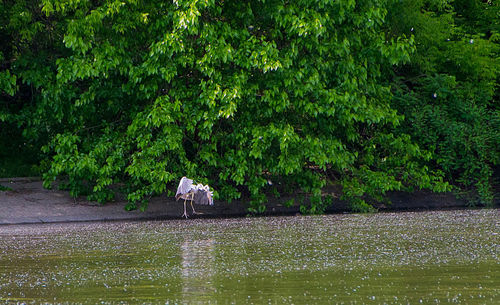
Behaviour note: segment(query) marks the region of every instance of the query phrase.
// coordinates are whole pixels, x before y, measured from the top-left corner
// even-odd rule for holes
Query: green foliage
[[[254,214],[252,215],[260,214],[264,213],[266,211],[266,207],[264,203],[265,202],[260,202],[253,200],[250,202],[250,206],[247,209],[249,213]]]
[[[12,189],[8,187],[6,187],[2,185],[0,185],[0,191],[11,191]]]
[[[73,196],[85,195],[100,202],[111,200],[118,184],[128,197],[127,209],[144,208],[149,197],[170,191],[181,176],[190,176],[217,189],[214,197],[230,201],[245,196],[251,197],[250,212],[261,213],[265,211],[266,194],[301,189],[314,198],[305,213],[322,213],[327,204],[319,196],[329,176],[335,176],[343,187],[343,199],[351,201],[357,210],[370,210],[369,202],[382,200],[387,191],[421,188],[444,190],[448,187],[439,168],[429,168],[434,150],[430,147],[415,145],[413,137],[417,133],[401,124],[403,117],[392,103],[392,70],[409,62],[415,49],[413,33],[387,32],[387,9],[393,7],[392,1],[377,0],[295,1],[291,3],[279,1],[108,1],[104,2],[43,0],[11,3],[3,2],[1,35],[12,43],[1,46],[0,91],[0,120],[17,124],[33,147],[41,147],[44,184],[47,188],[57,179],[62,179]],[[266,183],[270,178],[285,188],[276,191]],[[449,5],[437,6],[448,17]]]
[[[51,77],[55,71],[55,57],[58,52],[59,45],[55,37],[60,28],[55,20],[44,18],[40,14],[40,3],[33,1],[0,1],[0,66],[0,177],[39,176],[38,164],[42,158],[40,154],[40,146],[46,142],[50,130],[48,124],[43,125],[45,119],[50,120],[51,112],[44,113],[37,105],[41,100],[42,85],[48,85]],[[36,129],[29,128],[34,124],[38,125]]]
[[[284,204],[284,206],[290,208],[288,207],[292,207],[295,203],[295,199],[294,198],[287,200]]]
[[[446,180],[457,187],[456,191],[467,198],[471,204],[492,204],[494,196],[493,189],[494,169],[500,162],[500,113],[498,105],[498,79],[500,71],[500,35],[500,6],[498,2],[466,1],[434,1],[403,1],[390,12],[391,28],[397,35],[413,32],[417,48],[411,64],[400,69],[395,80],[395,106],[406,117],[398,132],[408,133],[421,148],[431,152],[432,156],[426,166],[442,172]]]
[[[301,214],[307,215],[311,215],[324,214],[326,210],[333,202],[333,197],[330,195],[328,195],[324,197],[320,196],[312,196],[310,199],[309,206],[302,204],[301,204],[299,209],[300,209]]]
[[[352,211],[358,213],[372,213],[377,211],[375,208],[364,200],[358,197],[356,197],[349,201],[349,206]]]

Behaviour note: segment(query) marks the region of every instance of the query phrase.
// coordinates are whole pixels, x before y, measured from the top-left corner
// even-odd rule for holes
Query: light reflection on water
[[[197,296],[212,295],[216,290],[214,284],[214,277],[216,273],[215,268],[216,263],[215,258],[215,243],[214,239],[209,239],[189,240],[185,239],[181,245],[182,261],[182,268],[181,272],[182,276],[182,291],[183,299],[190,299],[192,295]]]
[[[76,302],[181,303],[185,304],[268,303],[304,304],[309,303],[442,303],[495,304],[500,302],[500,210],[462,210],[433,212],[336,215],[305,217],[287,217],[137,222],[83,223],[11,226],[0,226],[0,302],[44,302],[53,303]]]

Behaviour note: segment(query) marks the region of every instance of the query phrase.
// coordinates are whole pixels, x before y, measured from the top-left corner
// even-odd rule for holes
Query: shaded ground
[[[122,220],[151,219],[178,219],[182,213],[182,201],[177,202],[172,198],[166,197],[165,195],[151,199],[146,212],[123,210],[126,202],[122,201],[111,202],[103,205],[88,201],[83,198],[74,199],[65,191],[43,189],[41,181],[37,178],[5,178],[0,180],[0,184],[8,189],[0,192],[0,224],[44,223],[53,222],[83,221]],[[465,202],[457,199],[451,193],[437,194],[421,191],[414,193],[394,193],[390,195],[392,205],[388,206],[380,205],[380,210],[406,210],[429,209],[462,208],[467,207]],[[230,203],[216,201],[214,206],[196,206],[196,210],[205,213],[196,217],[226,217],[243,216],[247,214],[247,203],[243,201],[234,201]],[[299,204],[295,203],[292,207],[285,207],[284,203],[292,197],[283,197],[278,200],[272,201],[267,205],[266,215],[282,215],[299,213]],[[340,213],[349,211],[347,204],[339,200],[334,200],[333,204],[327,209],[326,213]],[[326,189],[326,192],[334,191]]]

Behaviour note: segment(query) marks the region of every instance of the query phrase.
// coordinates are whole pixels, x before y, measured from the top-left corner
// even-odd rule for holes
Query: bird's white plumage
[[[190,193],[193,187],[193,180],[186,177],[182,177],[178,186],[176,194],[176,198],[180,198],[187,199],[186,196],[186,195]]]

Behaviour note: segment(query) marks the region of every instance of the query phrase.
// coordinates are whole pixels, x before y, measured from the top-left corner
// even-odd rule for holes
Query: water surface
[[[500,210],[461,210],[455,211],[337,215],[302,217],[287,217],[131,222],[83,223],[7,226],[0,226],[0,302],[49,303],[100,303],[239,304],[302,304],[333,303],[370,304],[389,303],[396,304],[437,303],[500,304]]]

